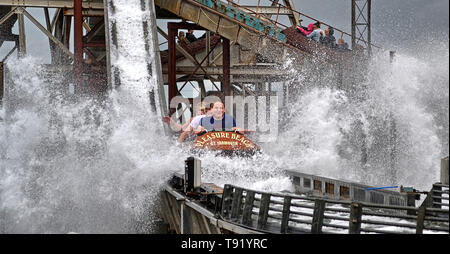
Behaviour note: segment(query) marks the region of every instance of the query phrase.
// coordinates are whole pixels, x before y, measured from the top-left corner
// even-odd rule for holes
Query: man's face
[[[329,36],[329,29],[326,29],[325,31],[325,35],[328,36]]]
[[[215,119],[216,118],[221,118],[223,115],[225,111],[223,103],[219,102],[215,102],[217,103],[214,103],[214,105],[212,109],[212,113]]]

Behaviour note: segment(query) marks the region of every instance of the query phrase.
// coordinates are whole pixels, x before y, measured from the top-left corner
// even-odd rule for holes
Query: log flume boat
[[[244,156],[253,155],[261,150],[260,149],[259,146],[250,139],[243,134],[237,131],[209,131],[207,132],[203,132],[199,134],[193,143],[192,146],[193,151],[197,152],[208,151],[217,151],[221,155],[233,155]]]

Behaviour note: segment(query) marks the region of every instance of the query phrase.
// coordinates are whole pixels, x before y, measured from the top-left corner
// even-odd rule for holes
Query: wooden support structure
[[[171,188],[166,187],[167,198],[173,203],[170,207],[175,212],[169,214],[178,214],[184,223],[189,223],[189,226],[183,225],[185,232],[201,233],[223,232],[219,225],[232,224],[231,232],[238,233],[242,230],[253,230],[263,233],[280,233],[284,234],[307,233],[317,234],[336,233],[335,229],[340,229],[342,234],[381,233],[417,233],[421,234],[428,230],[448,233],[448,209],[426,208],[420,208],[403,206],[381,205],[358,202],[341,201],[318,198],[305,197],[256,191],[226,184],[221,195],[221,206],[216,206],[212,209],[210,205],[204,205],[200,207],[198,202],[191,202],[188,198],[184,199],[182,193],[167,190]],[[385,221],[386,216],[409,221],[407,222]],[[400,228],[394,231],[377,228],[378,227],[385,228],[386,226]],[[182,207],[186,210],[182,217],[176,207]],[[313,209],[313,214],[297,209],[304,208]],[[406,215],[409,210],[415,211],[417,215]],[[180,219],[172,218],[167,220],[171,223]],[[310,217],[311,220],[298,218],[297,216]],[[310,225],[310,227],[300,227],[296,224]],[[369,219],[362,219],[367,215],[372,217]],[[255,213],[253,208],[257,208],[259,212]],[[338,209],[337,204],[344,205]],[[347,225],[341,223],[348,220]],[[328,208],[327,204],[334,204]],[[331,232],[329,228],[334,228]]]
[[[321,234],[322,232],[323,221],[324,217],[325,205],[325,201],[320,199],[316,199],[318,200],[315,200],[313,216],[312,224],[311,229],[311,233],[316,234]]]
[[[287,195],[284,199],[284,201],[282,213],[282,217],[280,233],[285,234],[288,232],[288,228],[290,212],[292,198],[288,196]]]
[[[250,190],[247,190],[246,193],[245,201],[242,216],[242,224],[246,226],[250,226],[252,225],[252,221],[251,217],[254,204],[255,196],[255,192]]]
[[[361,232],[361,225],[362,211],[362,207],[359,203],[355,203],[355,202],[351,204],[350,210],[349,229],[349,234],[360,234]]]
[[[262,193],[261,196],[260,204],[259,209],[259,214],[257,224],[257,229],[262,230],[264,230],[267,223],[269,207],[270,205],[270,201],[271,195],[267,193]]]

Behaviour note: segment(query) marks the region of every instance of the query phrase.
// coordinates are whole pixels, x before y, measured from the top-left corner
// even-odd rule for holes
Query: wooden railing
[[[434,183],[432,189],[428,192],[427,196],[422,205],[428,208],[440,208],[445,209],[443,208],[449,209],[449,185],[445,185],[440,183]]]
[[[226,221],[242,226],[269,233],[312,233],[316,234],[325,233],[352,234],[368,233],[405,234],[415,233],[419,234],[432,232],[449,233],[449,210],[437,208],[398,206],[372,204],[361,202],[356,202],[307,197],[281,193],[270,193],[246,189],[231,185],[225,185],[222,198],[221,217]]]

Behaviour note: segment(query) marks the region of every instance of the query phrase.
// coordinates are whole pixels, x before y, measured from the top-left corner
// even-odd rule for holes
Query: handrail
[[[412,233],[423,233],[423,230],[434,230],[448,232],[448,228],[441,223],[448,223],[448,217],[432,216],[429,213],[435,210],[448,215],[448,210],[426,208],[424,207],[418,208],[414,207],[371,204],[363,202],[339,201],[320,198],[311,198],[290,194],[271,193],[262,191],[257,191],[226,184],[222,196],[222,204],[219,212],[222,219],[241,226],[250,227],[261,231],[275,233],[294,233],[298,231],[314,233],[336,233],[328,230],[322,232],[322,227],[341,229],[350,233],[372,232],[377,233]],[[344,209],[328,206],[331,204],[338,204],[350,206]],[[309,205],[294,205],[295,200],[307,201]],[[396,231],[387,230],[383,228],[393,226],[401,228]],[[360,227],[362,224],[376,225],[381,227],[376,229],[371,226]],[[305,207],[308,212],[296,209],[295,207]],[[382,218],[387,217],[400,220],[390,221]],[[407,215],[407,211],[415,211],[414,215]],[[289,222],[300,223],[297,225],[289,225]],[[429,224],[437,221],[436,225]],[[325,221],[324,219],[336,221]]]
[[[290,10],[291,11],[315,21],[319,22],[324,25],[331,27],[335,30],[341,33],[341,37],[342,39],[342,34],[344,34],[351,37],[352,36],[351,34],[340,29],[330,25],[306,14],[300,12],[288,6],[282,4],[275,0],[268,0],[270,1],[275,4],[276,4],[280,7],[286,8]],[[287,26],[277,21],[272,20],[264,16],[259,16],[259,13],[244,7],[236,3],[232,0],[227,0],[228,3],[241,8],[242,9],[250,12],[251,13],[256,15],[275,24],[279,24],[285,28],[289,28]],[[379,46],[368,42],[360,38],[356,39],[379,49],[386,50]],[[278,20],[279,13],[278,15],[277,13],[277,20]]]

